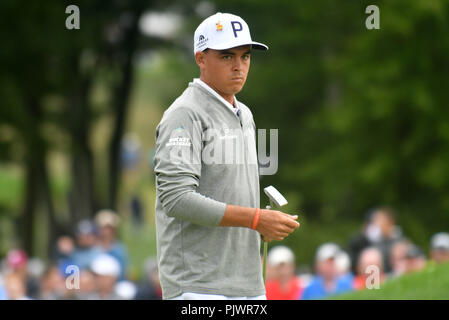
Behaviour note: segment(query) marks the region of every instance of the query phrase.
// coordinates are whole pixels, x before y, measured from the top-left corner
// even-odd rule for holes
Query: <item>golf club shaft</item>
[[[264,241],[263,242],[263,277],[264,285],[266,282],[266,269],[267,257],[268,243]],[[266,209],[271,210],[271,209],[273,206],[272,200],[270,198],[270,205],[268,205],[267,204]]]
[[[263,242],[263,246],[264,244],[263,251],[263,277],[264,285],[266,282],[266,262],[268,243],[264,241]]]

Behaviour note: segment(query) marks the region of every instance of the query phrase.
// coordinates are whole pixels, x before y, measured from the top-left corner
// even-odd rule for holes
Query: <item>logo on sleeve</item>
[[[191,145],[191,141],[189,137],[185,137],[188,136],[188,135],[183,126],[181,124],[181,126],[175,129],[173,133],[174,133],[174,136],[168,139],[170,140],[165,145],[166,147],[175,146],[183,146],[190,147]]]
[[[169,142],[166,143],[166,147],[175,146],[185,146],[190,147],[191,145],[190,138],[174,137],[176,138],[171,138],[170,137]]]

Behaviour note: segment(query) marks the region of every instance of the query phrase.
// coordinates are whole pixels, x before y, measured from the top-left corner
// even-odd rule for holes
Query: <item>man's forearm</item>
[[[296,215],[291,215],[275,210],[271,210],[261,209],[259,219],[255,222],[256,209],[245,207],[227,204],[225,212],[218,226],[227,227],[242,227],[251,228],[254,221],[256,225],[256,229],[263,237],[265,241],[278,240],[282,240],[297,228],[299,227],[299,223],[297,222],[298,216]]]
[[[251,228],[254,222],[256,222],[256,230],[263,235],[265,241],[277,240],[281,240],[296,229],[300,224],[296,221],[298,216],[292,216],[276,210],[271,210],[261,209],[258,221],[254,220],[256,213],[256,208],[253,208],[227,204],[208,198],[196,192],[190,192],[183,195],[181,199],[168,211],[168,215],[174,217],[194,223],[207,226],[234,227],[240,227]]]
[[[226,209],[226,204],[207,197],[197,192],[185,192],[175,201],[171,199],[165,198],[167,201],[163,205],[166,210],[166,214],[170,217],[173,217],[182,220],[188,221],[199,225],[208,226],[218,226],[223,216]]]
[[[244,207],[240,206],[227,204],[225,212],[223,217],[219,225],[219,226],[236,227],[244,227],[251,228],[254,218],[256,210],[255,208]]]

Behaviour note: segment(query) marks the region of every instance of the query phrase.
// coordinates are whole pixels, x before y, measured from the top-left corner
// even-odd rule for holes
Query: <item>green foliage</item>
[[[19,209],[18,205],[20,202],[20,196],[23,189],[23,179],[20,170],[11,166],[0,166],[0,217],[4,212],[9,216],[13,212]]]
[[[198,77],[199,73],[193,56],[189,56],[183,55],[181,51],[177,51],[166,49],[162,49],[142,59],[138,65],[139,70],[137,75],[135,92],[139,94],[137,98],[148,103],[156,103],[161,106],[163,110],[167,108],[186,87],[188,82],[192,81],[193,77]]]

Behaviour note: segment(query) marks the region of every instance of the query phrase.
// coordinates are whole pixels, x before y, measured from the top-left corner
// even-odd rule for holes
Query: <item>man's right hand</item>
[[[299,217],[296,215],[291,215],[275,210],[259,209],[261,210],[259,219],[257,224],[256,229],[262,236],[263,240],[268,242],[274,240],[282,240],[301,225],[296,221]],[[244,227],[251,228],[255,215],[255,208],[250,208],[227,204],[225,213],[219,225],[223,227]]]
[[[258,224],[256,230],[262,235],[262,239],[267,242],[274,240],[281,241],[301,225],[296,221],[299,217],[296,215],[291,215],[284,213],[280,211],[273,210],[261,209],[261,212]]]

